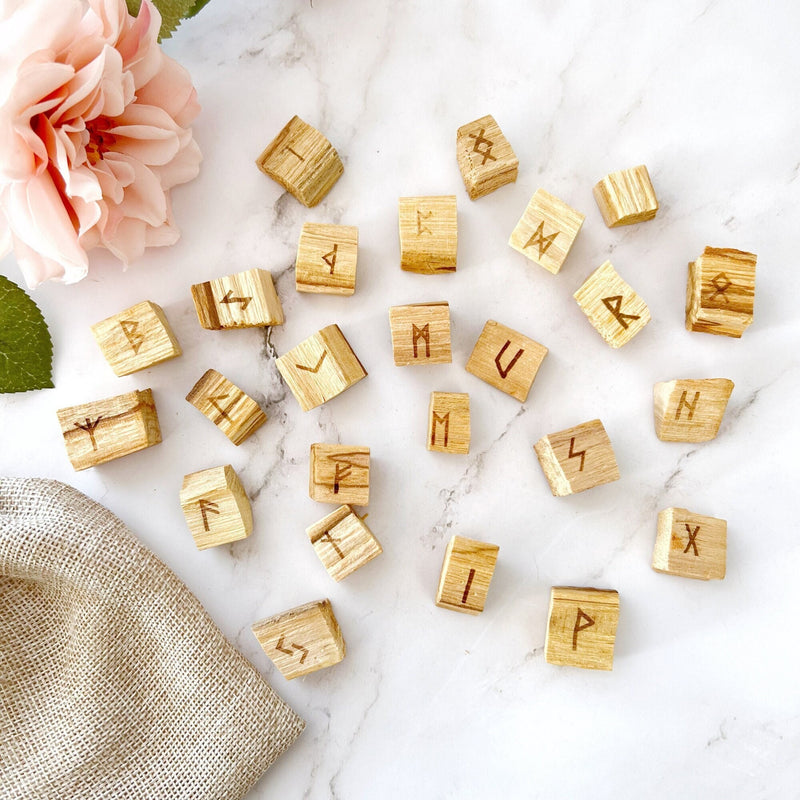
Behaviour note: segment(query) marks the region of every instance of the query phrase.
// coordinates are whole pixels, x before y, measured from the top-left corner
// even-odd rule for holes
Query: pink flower
[[[173,244],[180,236],[172,218],[169,189],[197,176],[201,156],[189,126],[200,111],[188,72],[162,52],[157,40],[161,16],[149,0],[143,0],[138,17],[129,16],[124,0],[0,0],[0,257],[12,247],[30,287],[52,278],[72,283],[88,274],[88,249],[103,245],[126,264],[143,254],[144,247]]]

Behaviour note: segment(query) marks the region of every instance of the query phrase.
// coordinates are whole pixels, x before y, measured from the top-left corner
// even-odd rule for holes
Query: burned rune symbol
[[[427,234],[432,235],[431,229],[421,223],[423,219],[427,220],[433,217],[433,211],[428,211],[427,213],[423,213],[420,209],[417,209],[417,235]]]
[[[595,620],[589,616],[580,608],[578,607],[575,624],[573,629],[572,646],[572,650],[577,650],[578,634],[586,629],[595,625]],[[581,622],[585,619],[585,623]]]
[[[305,365],[295,364],[297,369],[305,371],[316,374],[319,370],[324,360],[327,355],[327,351],[325,349],[314,367],[310,367]]]
[[[413,355],[414,359],[418,358],[418,343],[419,339],[423,340],[425,344],[425,357],[430,359],[430,331],[429,324],[419,327],[412,323],[412,335]]]
[[[319,540],[323,540],[328,542],[337,554],[340,560],[344,558],[344,554],[338,545],[336,540],[332,537],[329,531],[326,531],[320,535]]]
[[[329,274],[333,275],[337,257],[338,243],[334,243],[333,248],[331,251],[322,256],[322,260],[330,267]]]
[[[293,655],[295,650],[299,653],[302,652],[302,655],[299,660],[299,664],[303,664],[309,653],[308,649],[295,643],[291,643],[291,649],[284,648],[285,636],[281,636],[276,645],[276,650],[288,655]]]
[[[227,399],[230,393],[226,393],[213,396],[209,395],[208,400],[215,409],[219,412],[219,417],[215,420],[215,424],[219,424],[224,419],[231,421],[228,411],[232,409],[236,401],[232,400],[225,408],[221,407],[218,401]]]
[[[245,311],[253,298],[250,296],[239,297],[237,296],[233,296],[233,289],[230,289],[221,300],[222,303],[229,304],[240,303],[240,311]]]
[[[701,392],[696,391],[692,402],[690,404],[687,400],[687,391],[684,390],[677,406],[675,414],[675,420],[680,419],[683,407],[685,407],[688,411],[687,419],[691,421]]]
[[[559,232],[557,231],[545,237],[543,232],[544,220],[542,220],[534,233],[533,233],[524,247],[526,249],[534,244],[538,245],[539,251],[539,258],[542,258],[554,241]]]
[[[731,287],[733,284],[724,272],[720,272],[711,279],[711,283],[715,289],[714,293],[709,298],[709,302],[713,302],[719,295],[723,301],[728,304],[729,300],[726,294],[727,289]]]
[[[568,458],[575,458],[580,457],[581,459],[579,471],[583,471],[584,467],[585,460],[586,450],[579,451],[575,452],[573,449],[574,447],[575,437],[572,437],[570,441],[570,446],[569,451]]]
[[[134,320],[121,320],[120,325],[127,340],[136,355],[145,339],[144,335],[138,332],[139,322]]]
[[[335,468],[333,490],[334,494],[338,494],[340,487],[340,482],[351,474],[352,470],[352,465],[348,463],[341,463],[337,461],[335,464]]]
[[[436,427],[438,423],[444,426],[444,437],[443,448],[448,446],[449,433],[450,411],[441,416],[434,411],[432,415],[431,436],[431,446],[436,445]]]
[[[689,540],[684,550],[684,554],[688,553],[690,546],[693,550],[695,556],[699,556],[699,553],[697,545],[697,536],[700,526],[695,526],[694,530],[692,531],[688,523],[685,523],[686,530],[689,535]]]
[[[462,604],[466,604],[476,571],[474,568],[471,568],[468,577],[464,591],[463,590],[462,601],[461,599]]]
[[[506,350],[511,344],[510,340],[507,340],[495,358],[495,363],[500,376],[505,379],[518,360],[524,353],[524,349],[519,349],[517,352],[509,362],[505,368],[501,367],[500,361]]]
[[[468,134],[469,138],[475,139],[472,151],[484,157],[481,166],[485,165],[488,160],[496,161],[496,157],[490,154],[493,146],[493,142],[484,137],[485,128],[481,128],[479,133],[477,135],[473,133]],[[488,147],[482,151],[479,147],[484,144]]]
[[[603,303],[623,328],[627,330],[629,326],[628,320],[632,321],[640,319],[639,315],[628,314],[621,312],[621,306],[623,298],[620,294],[616,296],[602,298]]]
[[[305,161],[304,157],[302,156],[289,146],[288,145],[285,149],[291,153],[295,156],[301,161]]]
[[[208,514],[215,514],[219,515],[220,513],[217,503],[203,498],[201,498],[199,502],[199,507],[202,517],[205,531],[210,531],[210,527],[208,519]]]
[[[95,431],[99,423],[103,417],[100,414],[93,422],[89,417],[85,418],[85,425],[77,422],[74,423],[75,427],[85,431],[89,434],[93,451],[98,450],[95,438]]]

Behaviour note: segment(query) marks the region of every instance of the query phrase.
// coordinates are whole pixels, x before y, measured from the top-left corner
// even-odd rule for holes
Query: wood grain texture
[[[540,188],[533,195],[509,240],[509,245],[528,258],[554,274],[559,272],[585,220],[585,216],[559,199]]]
[[[522,402],[526,401],[535,378],[548,350],[545,346],[514,330],[493,320],[488,320],[474,347],[466,366],[467,371],[489,384]]]
[[[394,362],[397,366],[452,363],[451,341],[450,311],[448,302],[432,302],[390,307],[389,314]]]
[[[689,264],[686,305],[686,330],[740,338],[753,321],[756,266],[757,258],[755,254],[733,249],[706,247],[702,255]]]
[[[658,201],[646,165],[640,165],[635,167],[611,173],[600,180],[593,188],[593,194],[606,225],[611,228],[650,220],[655,217],[659,207]]]
[[[544,436],[533,447],[554,496],[566,496],[618,480],[620,476],[614,452],[609,438],[601,421],[595,419],[562,431]]]
[[[358,228],[351,226],[324,224],[305,222],[299,240],[295,268],[295,287],[298,292],[350,295],[354,294],[356,285],[358,242]]]
[[[459,393],[431,392],[428,413],[427,450],[455,454],[469,454],[471,433],[470,420],[470,403],[469,394]]]
[[[358,517],[349,505],[343,505],[305,530],[318,557],[329,574],[335,581],[339,582],[375,558],[383,552],[380,544],[363,520]]]
[[[484,608],[499,551],[499,546],[485,542],[454,535],[447,546],[443,561],[436,598],[436,606],[474,615],[480,614]]]
[[[518,174],[519,161],[512,148],[494,118],[490,114],[460,127],[457,131],[456,142],[457,159],[467,192],[471,199],[475,200],[492,192],[504,185],[515,182]]]
[[[726,574],[727,524],[725,520],[698,514],[683,508],[670,507],[658,513],[657,533],[652,562],[653,569],[663,573],[702,580],[723,580]]]
[[[596,270],[589,277],[573,296],[591,324],[611,347],[618,348],[626,344],[644,328],[651,318],[649,309],[644,301],[619,275],[610,262],[606,261]]]
[[[131,392],[105,399],[58,410],[57,414],[68,457],[75,471],[80,471],[145,449],[162,442],[157,412],[151,389],[144,390]]]
[[[346,647],[330,601],[326,599],[305,604],[255,623],[252,630],[263,650],[285,677],[290,680],[339,663],[345,657]]]
[[[545,645],[545,659],[550,664],[579,667],[587,669],[612,670],[616,632],[619,616],[619,596],[617,591],[574,587],[552,587],[547,631]]]
[[[320,502],[364,506],[369,504],[370,484],[370,448],[365,447],[319,443],[310,446],[309,479],[309,495],[311,499]]]
[[[180,505],[198,551],[248,537],[253,529],[253,518],[250,502],[238,476],[231,465],[223,465],[185,475],[180,493]]]
[[[210,420],[237,446],[241,444],[267,421],[266,416],[256,401],[217,371],[209,368],[187,395],[186,400],[194,406]]]
[[[455,272],[457,265],[457,204],[455,195],[442,196],[408,197],[399,199],[399,227],[401,258],[401,266],[403,270],[425,274],[433,274]]]
[[[156,365],[181,355],[182,351],[161,307],[149,301],[144,301],[95,324],[91,327],[92,333],[105,358],[117,376],[124,376]]]
[[[281,185],[300,202],[309,208],[317,205],[343,174],[343,165],[336,150],[324,135],[295,115],[255,161],[259,169]]]
[[[717,436],[734,384],[731,380],[722,378],[712,379],[678,379],[666,382],[659,382],[654,385],[654,416],[656,435],[663,441],[700,443],[712,440]]]
[[[211,330],[230,329],[282,325],[285,321],[281,304],[274,285],[271,273],[265,270],[256,268],[198,284],[192,285],[191,292],[198,320],[203,328]]]

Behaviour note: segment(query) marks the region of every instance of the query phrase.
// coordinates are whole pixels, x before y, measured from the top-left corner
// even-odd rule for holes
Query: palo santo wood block
[[[458,393],[431,392],[428,414],[428,426],[427,449],[433,451],[458,454],[468,454],[470,445],[470,411],[469,394]]]
[[[267,421],[266,416],[256,401],[214,369],[208,369],[187,395],[186,400],[194,406],[209,419],[237,446],[241,444]]]
[[[726,569],[727,524],[725,520],[697,514],[683,508],[666,508],[659,513],[656,542],[651,566],[657,571],[679,576],[703,580],[724,580]]]
[[[510,395],[521,402],[525,402],[537,373],[548,351],[546,347],[524,335],[493,320],[488,320],[466,364],[466,370],[491,385]]]
[[[651,180],[646,166],[642,165],[612,173],[600,180],[593,188],[593,194],[606,225],[611,228],[651,220],[656,216],[659,206]]]
[[[399,225],[401,260],[402,270],[426,274],[434,274],[456,271],[457,255],[457,209],[456,196],[447,196],[407,197],[399,199]]]
[[[663,441],[699,443],[709,441],[716,437],[735,383],[728,379],[717,378],[696,380],[687,379],[655,383],[654,388],[654,414],[656,435]]]
[[[397,366],[452,363],[449,303],[445,302],[432,302],[390,307],[389,313],[394,361]]]
[[[191,292],[200,325],[205,329],[216,330],[281,325],[284,323],[284,315],[271,275],[268,271],[256,268],[191,286]]]
[[[303,410],[308,411],[337,396],[365,377],[367,373],[363,367],[338,326],[334,324],[322,329],[276,360],[278,369]]]
[[[458,164],[468,193],[472,200],[480,198],[517,179],[519,160],[492,115],[488,115],[458,128],[456,142]]]
[[[343,165],[336,150],[324,135],[295,115],[261,154],[256,162],[262,171],[282,186],[306,207],[316,206],[330,190],[343,173]]]
[[[185,475],[180,493],[180,504],[190,531],[199,550],[247,538],[253,530],[253,517],[250,503],[243,486],[231,465],[224,465]]]
[[[104,356],[117,377],[127,375],[182,355],[181,348],[169,325],[161,307],[149,301],[144,301],[97,323],[90,328]]]
[[[756,263],[758,257],[754,254],[732,249],[706,247],[702,255],[689,264],[686,307],[686,330],[740,338],[753,319]]]
[[[612,445],[601,421],[596,419],[571,428],[542,437],[533,447],[554,496],[565,496],[618,480],[620,476]]]
[[[443,561],[436,598],[436,606],[475,615],[479,614],[483,611],[499,552],[499,546],[459,536],[453,536],[448,544]]]
[[[382,553],[382,547],[367,526],[355,513],[349,505],[343,505],[307,529],[307,534],[321,562],[332,578],[339,582]]]
[[[57,414],[69,459],[75,471],[80,471],[150,447],[161,442],[161,433],[152,391],[144,389],[85,404],[59,409]]]
[[[301,292],[351,295],[355,292],[358,243],[358,228],[350,226],[312,223],[306,222],[303,226],[299,240],[295,269],[296,291]]]
[[[610,262],[608,260],[592,273],[582,286],[573,295],[579,306],[590,322],[606,342],[613,348],[619,348],[631,340],[651,319],[649,309],[644,301],[617,273]]]
[[[554,274],[559,272],[584,222],[585,216],[559,199],[540,188],[534,194],[509,239],[510,246],[544,268]]]
[[[339,663],[345,657],[345,644],[329,599],[325,599],[300,606],[256,623],[251,627],[262,648],[286,679],[290,680]]]
[[[588,669],[611,670],[613,666],[614,647],[619,615],[619,596],[617,591],[570,587],[552,587],[545,647],[545,659],[550,664],[579,667]]]
[[[363,506],[369,504],[370,476],[370,448],[363,447],[317,443],[310,446],[310,468],[309,491],[310,498],[318,502],[347,504]]]

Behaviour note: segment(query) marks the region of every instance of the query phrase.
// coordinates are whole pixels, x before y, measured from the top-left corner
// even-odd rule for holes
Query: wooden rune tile
[[[445,196],[407,197],[399,199],[399,224],[401,259],[402,270],[426,274],[433,274],[455,272],[457,264],[457,204],[455,195]]]
[[[656,571],[684,577],[705,580],[723,580],[726,573],[727,522],[721,519],[700,515],[683,508],[670,507],[661,511],[658,516],[657,536],[653,554],[652,567]]]
[[[490,114],[458,128],[456,142],[458,164],[469,196],[473,200],[484,196],[507,184],[515,182],[518,172],[519,160],[495,120]]]
[[[311,499],[320,502],[364,506],[369,503],[370,481],[370,448],[344,445],[317,443],[310,446],[310,458],[309,494]]]
[[[469,394],[459,393],[431,392],[428,414],[428,424],[427,449],[433,451],[458,454],[468,454],[470,446],[470,405]]]
[[[395,366],[452,363],[449,303],[445,302],[432,302],[390,307],[389,314]]]
[[[363,520],[358,517],[350,506],[343,505],[307,529],[307,534],[321,562],[333,579],[339,582],[382,553],[382,547]]]
[[[270,272],[260,269],[252,269],[195,285],[190,288],[200,326],[206,329],[215,330],[282,325],[284,322],[284,315]]]
[[[479,614],[483,611],[499,552],[499,546],[485,542],[454,535],[449,542],[444,556],[436,598],[436,606],[475,615]]]
[[[594,197],[605,222],[608,227],[614,227],[632,224],[653,219],[656,215],[659,206],[649,174],[645,164],[631,168],[612,173],[600,180],[593,188]]]
[[[661,441],[690,442],[696,443],[710,441],[716,437],[730,397],[735,384],[731,380],[722,378],[693,380],[689,379],[655,383],[654,388],[654,414],[656,434]]]
[[[299,241],[295,269],[296,291],[301,292],[351,295],[355,292],[358,246],[358,228],[353,226],[322,224],[306,222],[303,226]]]

